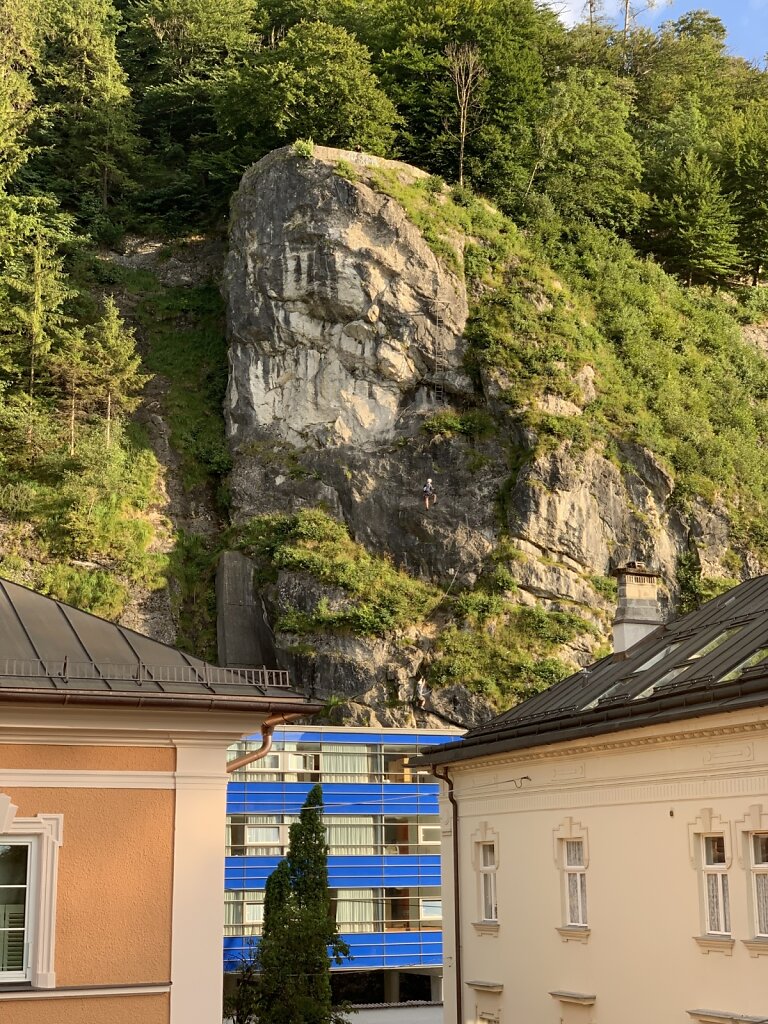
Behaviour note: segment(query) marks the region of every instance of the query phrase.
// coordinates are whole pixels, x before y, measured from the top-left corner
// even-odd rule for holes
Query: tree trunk
[[[70,456],[73,456],[75,451],[75,397],[76,393],[74,377],[71,382],[70,395],[70,420],[69,424],[70,432],[70,439],[69,450]]]
[[[111,388],[107,395],[107,404],[106,427],[106,447],[109,448],[111,444],[111,407],[112,401]]]

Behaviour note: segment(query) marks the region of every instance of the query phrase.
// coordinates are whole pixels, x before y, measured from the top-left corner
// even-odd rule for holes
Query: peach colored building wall
[[[0,1020],[14,1024],[167,1024],[169,1017],[169,994],[151,994],[132,996],[99,996],[83,998],[66,998],[11,1000],[0,1003]]]
[[[176,755],[175,749],[167,747],[65,745],[61,744],[0,744],[0,769],[124,771],[158,771],[171,772],[175,769]]]
[[[168,982],[170,978],[173,857],[174,792],[170,790],[72,789],[2,788],[18,807],[20,817],[32,817],[43,812],[64,814],[64,841],[59,854],[58,895],[56,919],[56,964],[57,986],[66,986]]]
[[[524,1021],[536,1024],[687,1024],[710,1019],[688,1011],[707,1010],[727,1015],[713,1020],[758,1020],[768,1016],[768,939],[755,943],[748,838],[751,830],[768,832],[768,711],[762,710],[714,716],[504,754],[450,766],[459,807],[459,845],[463,1024]],[[732,940],[701,939],[706,931],[700,837],[709,830],[727,836]],[[564,934],[565,917],[562,843],[568,836],[585,838],[588,929]],[[446,1024],[456,1022],[455,943],[451,935],[453,864],[451,834],[443,834]],[[477,842],[497,843],[498,928],[482,923]],[[441,810],[444,833],[451,833],[451,808],[445,800]]]
[[[39,888],[50,894],[42,906],[55,908],[55,921],[49,931],[47,915],[33,930],[34,987],[21,994],[0,986],[0,1024],[221,1024],[224,857],[223,833],[226,807],[227,749],[235,740],[258,731],[265,715],[252,710],[211,713],[176,709],[53,707],[7,704],[0,719],[0,827],[43,831],[48,838],[38,849],[55,850],[58,878],[48,868]],[[11,804],[17,806],[11,827],[1,821]]]

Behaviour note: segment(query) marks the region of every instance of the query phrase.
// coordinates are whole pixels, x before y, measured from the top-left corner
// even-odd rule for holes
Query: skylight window
[[[698,661],[714,651],[741,630],[743,626],[729,628],[720,633],[701,648],[695,651],[681,664],[674,667],[641,692],[635,695],[634,699],[640,699],[650,696],[659,688],[671,682],[687,670]]]
[[[635,674],[646,671],[665,659],[677,649],[681,645],[681,640],[670,644],[657,653],[647,661],[641,663],[638,667],[633,670],[633,674]]]
[[[721,682],[730,681],[740,678],[743,673],[748,669],[768,659],[768,646],[764,646],[755,651],[748,657],[742,661],[726,674],[717,681]]]
[[[701,658],[707,655],[716,649],[741,630],[741,626],[736,627],[732,627],[717,635],[715,638],[702,648],[689,656],[688,661],[690,662]]]

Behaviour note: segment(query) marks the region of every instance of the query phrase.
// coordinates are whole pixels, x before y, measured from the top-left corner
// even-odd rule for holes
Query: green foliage
[[[111,0],[49,0],[45,5],[47,13],[45,60],[38,66],[37,95],[40,116],[35,121],[30,135],[35,148],[21,178],[36,190],[54,192],[65,209],[76,214],[79,222],[98,235],[111,239],[122,214],[119,205],[128,191],[140,147],[126,76],[118,60],[116,45],[118,16]]]
[[[127,602],[128,594],[125,586],[108,573],[59,563],[55,563],[42,569],[38,585],[40,592],[77,608],[87,610],[96,615],[109,619],[117,619]]]
[[[297,156],[306,159],[312,159],[314,152],[314,143],[311,138],[309,139],[298,139],[293,143],[292,152]]]
[[[259,980],[257,1001],[259,1018],[272,1024],[345,1024],[346,1017],[331,1007],[330,963],[340,964],[349,954],[349,948],[340,938],[331,914],[331,895],[328,887],[327,850],[323,817],[322,788],[318,784],[310,790],[297,820],[290,828],[290,843],[287,855],[268,878],[266,885],[263,930],[256,955]]]
[[[270,515],[255,518],[238,530],[234,540],[239,547],[256,560],[262,579],[269,580],[281,569],[310,574],[323,582],[344,591],[349,599],[342,607],[332,609],[322,600],[312,612],[289,612],[283,615],[280,626],[284,631],[301,633],[332,630],[349,631],[365,635],[380,635],[405,628],[425,618],[436,606],[441,596],[439,591],[394,568],[388,560],[370,555],[362,546],[351,540],[345,527],[319,508],[288,515]]]
[[[679,610],[682,615],[695,610],[714,598],[738,585],[741,581],[737,579],[722,577],[703,577],[697,552],[693,548],[679,557],[677,567],[677,583],[680,591],[679,604]]]
[[[734,272],[741,261],[736,243],[737,221],[732,206],[723,192],[720,177],[708,157],[690,150],[684,154],[673,159],[669,167],[663,190],[655,199],[650,225],[653,249],[670,269],[681,274],[689,284],[694,280],[713,281],[721,280]]]
[[[585,216],[602,225],[627,230],[637,224],[647,199],[640,190],[641,162],[637,144],[630,133],[631,90],[622,81],[594,71],[571,69],[563,80],[555,83],[550,90],[546,111],[537,128],[537,155],[528,186],[548,198],[562,216],[571,218]]]
[[[472,409],[461,413],[450,410],[441,411],[429,417],[424,421],[423,428],[426,432],[435,437],[449,438],[458,435],[464,436],[472,440],[485,439],[493,435],[496,429],[496,425],[491,415],[483,409]]]
[[[483,694],[501,708],[508,707],[546,688],[569,674],[572,669],[550,654],[579,633],[590,631],[588,625],[578,617],[562,613],[548,613],[536,608],[526,608],[509,604],[496,595],[488,595],[482,599],[473,594],[458,607],[466,613],[462,625],[451,624],[439,635],[436,658],[428,672],[432,685],[442,686],[460,683],[469,689]]]
[[[206,486],[218,489],[231,464],[220,411],[226,386],[227,365],[223,302],[217,289],[211,285],[186,288],[164,286],[152,275],[123,274],[121,279],[122,287],[136,298],[134,317],[151,339],[145,362],[148,369],[165,379],[168,390],[166,399],[171,428],[171,442],[181,458],[184,481],[187,487]]]
[[[615,602],[617,597],[617,581],[615,577],[605,576],[592,576],[589,581],[596,592],[607,601],[611,602]]]
[[[359,180],[359,175],[354,166],[345,160],[338,160],[334,168],[335,172],[341,177],[353,183]]]

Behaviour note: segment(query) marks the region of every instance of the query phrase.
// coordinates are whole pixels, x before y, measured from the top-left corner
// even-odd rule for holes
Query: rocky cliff
[[[225,412],[233,459],[231,494],[240,539],[257,523],[258,540],[238,544],[253,560],[230,556],[220,567],[220,649],[227,644],[227,622],[240,621],[222,610],[252,604],[262,645],[246,657],[272,656],[273,648],[303,683],[342,708],[334,713],[372,722],[478,721],[544,677],[513,693],[461,679],[462,656],[503,669],[534,651],[561,672],[589,662],[604,648],[613,612],[611,570],[628,559],[641,558],[660,569],[674,603],[679,558],[692,553],[706,575],[725,576],[755,571],[755,558],[735,544],[725,510],[692,497],[681,503],[671,470],[647,448],[629,440],[576,442],[565,428],[562,441],[542,443],[534,415],[575,424],[601,396],[601,370],[582,360],[565,390],[544,385],[524,400],[514,399],[504,371],[475,363],[468,352],[467,320],[489,286],[463,272],[478,240],[459,224],[434,231],[424,214],[450,203],[446,188],[414,168],[353,153],[317,148],[309,160],[286,149],[271,154],[247,172],[233,203],[225,287],[228,315],[230,373]],[[361,602],[374,600],[342,571],[344,558],[359,561],[363,554],[399,573],[390,588],[418,580],[426,602],[413,620],[359,627]],[[350,548],[322,548],[324,537],[303,535],[295,517],[320,507],[348,528]],[[522,279],[519,293],[535,314],[550,302],[540,287]],[[433,479],[438,502],[426,510],[420,492],[427,477]],[[229,661],[239,657],[229,629]],[[521,618],[521,609],[534,610],[539,619]]]

